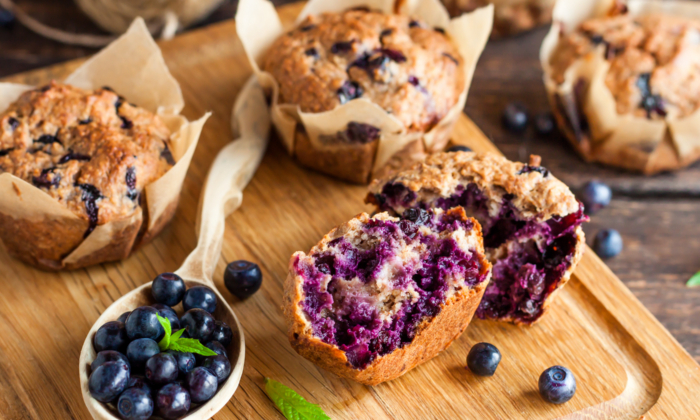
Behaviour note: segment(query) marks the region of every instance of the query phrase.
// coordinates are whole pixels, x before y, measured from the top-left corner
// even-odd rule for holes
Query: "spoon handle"
[[[213,286],[212,277],[222,249],[226,217],[239,207],[242,201],[242,191],[253,176],[264,154],[268,141],[270,126],[270,119],[263,90],[258,84],[255,77],[251,77],[243,88],[234,106],[232,118],[233,131],[239,138],[226,146],[219,152],[209,172],[199,206],[197,226],[198,238],[197,246],[176,273],[185,279],[205,281]]]

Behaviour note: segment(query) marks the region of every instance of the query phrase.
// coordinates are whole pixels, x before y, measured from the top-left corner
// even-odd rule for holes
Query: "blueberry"
[[[593,248],[597,255],[603,258],[611,258],[616,256],[623,250],[623,240],[619,232],[613,229],[603,229],[596,234],[593,244]]]
[[[131,365],[134,370],[139,370],[144,367],[148,360],[155,355],[160,353],[160,349],[157,342],[148,338],[141,338],[133,341],[128,345],[126,353],[128,359]]]
[[[258,265],[254,263],[243,260],[238,260],[228,264],[225,270],[224,277],[225,286],[234,295],[241,299],[247,298],[259,290],[262,282],[262,274]]]
[[[178,366],[178,370],[181,376],[185,375],[194,369],[196,362],[194,354],[187,352],[181,352],[172,350],[168,350],[168,353],[172,354],[175,358]]]
[[[214,313],[217,303],[217,299],[215,293],[209,288],[205,286],[196,286],[187,290],[183,298],[183,306],[185,311],[189,311],[190,309],[197,308],[202,309],[210,313]]]
[[[175,331],[180,329],[180,324],[179,319],[175,311],[170,307],[163,304],[157,303],[151,306],[156,309],[161,317],[167,318],[170,322],[171,327],[171,331]]]
[[[154,404],[150,394],[139,388],[129,388],[120,395],[117,402],[117,410],[121,418],[125,420],[146,420],[152,416],[154,408]]]
[[[14,13],[11,11],[0,7],[0,27],[9,27],[13,25],[16,19]]]
[[[179,371],[176,359],[171,353],[159,353],[148,359],[145,366],[145,375],[149,382],[156,385],[163,385],[173,381],[177,378]]]
[[[528,122],[528,114],[524,105],[518,102],[514,102],[507,105],[503,113],[503,123],[506,128],[514,132],[521,132],[525,130]]]
[[[115,400],[126,388],[130,375],[129,367],[121,361],[111,361],[103,364],[93,371],[89,378],[89,391],[93,398],[101,402],[110,402]]]
[[[206,345],[204,346],[213,351],[218,355],[221,355],[225,357],[228,357],[225,347],[220,343],[217,341],[210,341],[205,344]],[[195,356],[200,363],[205,357],[197,355],[195,355]]]
[[[163,328],[157,318],[157,311],[154,307],[144,306],[136,309],[129,315],[125,324],[127,334],[130,340],[134,340],[140,338],[158,339],[164,332]]]
[[[186,290],[186,285],[181,277],[173,273],[161,273],[153,281],[151,290],[153,297],[157,303],[167,305],[171,307],[177,305],[184,297]]]
[[[187,333],[191,338],[199,340],[201,342],[206,342],[214,331],[215,325],[214,319],[210,313],[201,309],[195,308],[187,311],[183,316],[181,320],[181,326],[186,329]]]
[[[210,341],[217,341],[223,345],[224,347],[228,347],[230,345],[233,336],[231,328],[224,322],[216,319],[214,331],[210,337]]]
[[[146,392],[149,396],[152,395],[153,391],[147,382],[145,377],[137,375],[132,375],[129,380],[125,389],[136,388],[140,389]]]
[[[467,364],[469,369],[475,374],[481,376],[493,376],[501,360],[501,353],[493,344],[481,342],[472,347],[467,357]]]
[[[576,392],[576,381],[572,372],[565,367],[559,366],[553,366],[544,371],[541,375],[538,382],[539,388],[539,392],[545,401],[555,404],[561,404],[570,400]]]
[[[189,392],[182,386],[176,383],[166,385],[158,391],[155,401],[158,413],[163,417],[167,419],[176,419],[185,415],[189,411],[191,404],[191,400]]]
[[[93,372],[100,366],[107,362],[120,361],[124,362],[130,369],[129,361],[126,356],[118,351],[110,350],[106,350],[98,353],[96,357],[93,361],[91,365],[91,372]]]
[[[358,98],[362,96],[364,92],[361,86],[357,82],[348,80],[343,83],[343,84],[337,91],[338,98],[341,104],[344,104],[351,100]]]
[[[607,206],[610,202],[612,197],[612,192],[609,186],[599,181],[588,181],[582,188],[579,195],[580,195],[579,199],[583,202],[586,213],[592,214]]]
[[[219,384],[220,383],[226,380],[229,376],[231,372],[231,366],[230,362],[226,357],[219,355],[215,356],[207,357],[203,363],[202,366],[208,369],[214,373],[218,379]]]
[[[541,113],[536,116],[534,123],[537,134],[544,137],[549,135],[553,132],[555,127],[555,123],[553,115],[549,112],[544,112],[546,113]]]
[[[127,311],[120,315],[118,319],[119,322],[126,323],[126,319],[127,319],[131,312],[132,311]]]
[[[446,152],[470,152],[473,150],[469,148],[469,147],[461,145],[456,145],[447,149]]]
[[[100,352],[106,350],[113,350],[123,352],[128,344],[127,332],[124,323],[117,321],[110,321],[100,327],[95,334],[93,341],[94,347],[97,352]]]
[[[190,392],[192,402],[199,403],[204,402],[212,398],[216,393],[218,385],[218,380],[216,375],[208,369],[203,367],[198,367],[187,374],[186,379],[187,387]]]

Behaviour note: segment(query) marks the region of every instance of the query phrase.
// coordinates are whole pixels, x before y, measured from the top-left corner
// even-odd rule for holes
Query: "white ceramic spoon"
[[[228,355],[231,362],[231,374],[212,399],[193,410],[181,419],[192,420],[208,419],[226,405],[238,387],[243,370],[245,345],[242,327],[227,302],[215,287],[212,276],[221,252],[226,217],[241,205],[242,191],[254,174],[266,149],[270,125],[270,121],[264,93],[252,77],[244,87],[234,107],[232,119],[233,130],[240,138],[222,149],[216,158],[208,175],[198,212],[198,244],[176,273],[184,279],[188,288],[197,285],[207,286],[215,292],[218,301],[214,317],[227,323],[232,329],[233,339],[228,349]],[[95,323],[86,337],[79,360],[79,374],[84,402],[95,420],[119,420],[115,409],[92,398],[88,388],[90,365],[96,356],[93,344],[93,338],[98,328],[108,321],[114,321],[123,313],[141,306],[151,305],[155,303],[151,295],[151,283],[147,283],[128,293],[108,307]]]

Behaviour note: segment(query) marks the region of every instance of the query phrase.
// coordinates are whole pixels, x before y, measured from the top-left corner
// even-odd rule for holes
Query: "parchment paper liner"
[[[42,190],[8,173],[0,174],[0,236],[11,254],[43,269],[71,269],[124,258],[135,248],[155,236],[173,216],[178,202],[181,188],[204,124],[209,114],[192,123],[179,114],[185,105],[179,85],[167,68],[160,50],[149,33],[143,20],[138,18],[127,32],[85,63],[66,79],[65,83],[85,89],[94,89],[109,86],[132,103],[156,113],[171,131],[171,152],[177,163],[159,179],[144,188],[143,194],[143,211],[96,227],[89,237],[82,239],[89,223],[74,214]],[[24,92],[34,87],[0,82],[0,112],[2,112]]]
[[[421,157],[425,153],[440,150],[446,145],[452,128],[463,109],[476,64],[490,34],[493,18],[493,5],[488,6],[451,20],[444,6],[437,0],[414,0],[399,2],[400,13],[418,17],[430,26],[443,28],[457,47],[464,61],[464,87],[457,102],[437,125],[425,133],[408,132],[400,121],[369,100],[360,98],[339,106],[330,111],[319,113],[303,113],[297,105],[278,103],[279,85],[269,73],[259,70],[269,46],[285,31],[274,7],[268,0],[240,0],[236,17],[236,30],[261,85],[272,92],[271,113],[273,122],[288,152],[299,158],[299,140],[306,142],[302,145],[306,158],[299,159],[306,164],[317,163],[315,168],[354,182],[366,183],[390,163],[396,165],[400,162]],[[381,133],[376,145],[353,145],[355,155],[359,154],[371,159],[364,169],[353,166],[363,158],[346,158],[344,163],[342,157],[351,155],[347,145],[330,145],[320,140],[323,136],[333,136],[344,130],[350,121],[365,123],[381,128]],[[297,19],[297,24],[309,15],[332,11],[343,11],[356,6],[366,6],[388,13],[394,13],[395,0],[310,0]],[[316,150],[315,154],[305,154]]]
[[[599,0],[595,1],[573,0],[558,2],[553,11],[553,24],[541,47],[540,58],[544,73],[544,81],[550,102],[560,127],[574,147],[587,161],[595,161],[649,174],[676,169],[689,165],[700,158],[700,109],[686,117],[678,119],[651,120],[617,113],[614,97],[603,81],[610,65],[604,58],[605,48],[602,44],[594,52],[578,60],[565,72],[565,82],[558,86],[551,77],[550,58],[560,40],[560,34],[567,34],[573,31],[585,20],[607,14],[615,5],[615,0]],[[635,16],[662,13],[700,19],[700,3],[688,1],[631,0],[626,3],[630,14]]]

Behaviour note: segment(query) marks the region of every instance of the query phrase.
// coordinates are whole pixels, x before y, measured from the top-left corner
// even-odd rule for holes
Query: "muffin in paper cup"
[[[170,163],[159,177],[133,191],[131,198],[135,203],[131,212],[115,213],[107,220],[97,222],[90,217],[82,216],[37,186],[43,184],[34,178],[28,182],[7,171],[0,171],[0,237],[10,254],[36,267],[49,270],[73,269],[125,258],[138,246],[151,240],[172,218],[176,210],[182,185],[204,124],[209,114],[192,123],[180,115],[184,102],[179,84],[170,73],[159,49],[149,33],[143,20],[137,18],[127,32],[81,66],[60,85],[54,82],[42,89],[24,85],[0,83],[0,113],[5,113],[17,101],[55,89],[77,92],[92,92],[91,100],[100,95],[117,98],[116,115],[123,109],[134,113],[134,118],[156,115],[153,120],[170,133],[169,141],[163,140],[161,157]],[[72,159],[88,161],[106,156],[83,156],[68,150],[59,163],[64,163]],[[98,206],[94,214],[98,216],[101,199],[112,203],[113,197],[102,193],[89,204]],[[119,181],[135,185],[138,174],[132,174]],[[73,117],[49,114],[60,122]],[[124,120],[122,128],[131,128],[132,121]],[[117,147],[109,154],[110,158],[121,150]],[[124,159],[138,160],[139,156],[125,156]],[[112,177],[112,168],[108,167],[103,170]],[[79,124],[90,124],[92,119]]]
[[[494,5],[494,18],[492,34],[492,38],[497,38],[515,35],[549,23],[552,21],[552,11],[556,0],[442,0],[449,12],[451,16],[457,16],[463,13],[470,12],[480,7],[482,7],[490,3]]]
[[[541,47],[540,57],[544,72],[544,81],[550,103],[559,126],[576,151],[586,160],[648,174],[679,169],[696,161],[700,156],[700,101],[694,92],[697,87],[696,79],[700,66],[700,3],[688,1],[653,1],[631,0],[625,3],[608,0],[586,1],[559,1],[554,10],[553,24]]]
[[[476,64],[490,33],[493,19],[493,6],[488,6],[451,20],[444,6],[437,0],[419,0],[408,2],[389,0],[311,0],[301,12],[292,31],[286,33],[274,7],[268,0],[241,0],[236,14],[236,28],[252,67],[262,85],[271,92],[271,113],[273,122],[286,149],[304,166],[356,183],[367,183],[373,178],[403,167],[446,145],[453,127],[463,109]],[[431,76],[424,78],[408,73],[407,68],[419,68]],[[440,55],[433,62],[424,57],[428,54]],[[454,79],[445,78],[442,73],[453,71]],[[284,80],[274,76],[272,72],[284,75]],[[287,56],[277,51],[295,51]],[[439,88],[453,85],[454,91]],[[397,44],[405,46],[404,50],[396,49]]]

